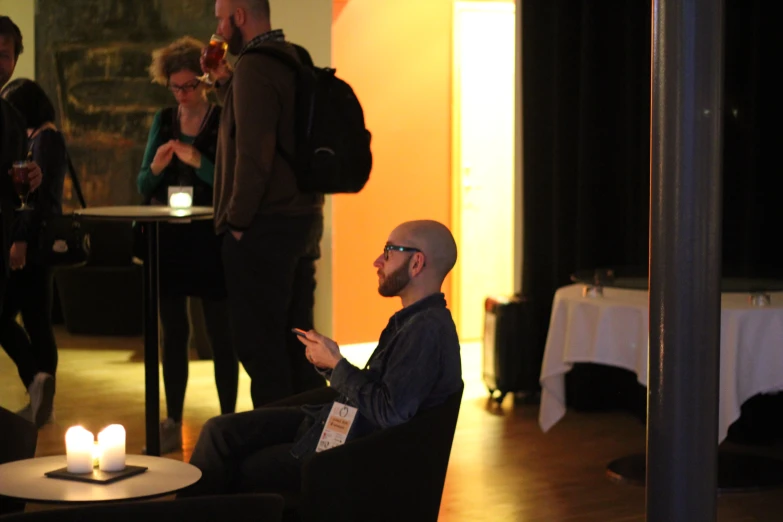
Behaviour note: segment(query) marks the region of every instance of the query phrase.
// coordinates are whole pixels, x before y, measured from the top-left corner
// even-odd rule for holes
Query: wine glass
[[[29,210],[33,208],[27,204],[27,200],[30,190],[30,182],[29,175],[32,169],[30,162],[26,160],[24,161],[18,161],[13,163],[11,175],[14,188],[21,201],[21,206],[16,209],[20,211]]]
[[[213,70],[218,68],[225,57],[228,49],[228,44],[222,36],[215,34],[213,34],[210,39],[209,43],[203,50],[202,54],[204,67],[209,70]],[[207,72],[198,78],[200,81],[208,85],[213,85],[214,83],[210,78],[209,72]]]

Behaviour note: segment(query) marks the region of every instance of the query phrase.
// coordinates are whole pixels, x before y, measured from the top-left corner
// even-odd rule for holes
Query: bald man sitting
[[[444,280],[457,260],[457,249],[453,236],[447,227],[438,222],[424,220],[403,223],[391,233],[381,255],[374,262],[378,276],[378,292],[385,297],[400,297],[403,308],[393,315],[380,336],[379,343],[364,369],[354,366],[343,357],[336,342],[312,330],[300,336],[307,358],[330,382],[339,395],[336,401],[344,413],[356,409],[348,440],[409,421],[419,410],[437,406],[462,387],[459,339],[441,288]],[[243,460],[250,455],[264,469],[256,469],[253,475],[263,477],[264,483],[255,484],[259,491],[299,491],[301,462],[315,451],[335,402],[315,407],[265,407],[246,412],[224,415],[210,419],[203,428],[190,462],[202,471],[202,479],[185,495],[230,493],[236,491]]]

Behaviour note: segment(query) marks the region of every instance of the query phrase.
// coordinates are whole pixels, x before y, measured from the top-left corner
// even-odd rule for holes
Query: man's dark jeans
[[[282,491],[299,492],[301,476],[301,461],[292,456],[290,450],[294,442],[309,425],[307,416],[299,406],[287,407],[268,407],[235,414],[222,415],[211,419],[204,425],[189,463],[202,470],[202,478],[193,486],[177,496],[190,496],[234,493],[240,491],[240,484],[251,482],[253,491]],[[252,455],[252,469],[246,469],[243,465]]]
[[[231,233],[224,234],[223,255],[233,341],[238,357],[251,379],[251,397],[255,408],[288,396],[325,385],[325,381],[305,358],[304,349],[291,331],[294,327],[306,330],[313,328],[313,317],[315,282],[315,261],[320,255],[319,243],[323,232],[323,217],[321,213],[302,216],[258,216],[238,242]]]

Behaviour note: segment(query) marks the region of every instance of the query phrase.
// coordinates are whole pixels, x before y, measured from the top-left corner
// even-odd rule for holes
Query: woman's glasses
[[[169,84],[169,89],[175,94],[180,92],[185,93],[189,93],[194,91],[201,83],[200,79],[195,79],[182,85],[173,84]]]

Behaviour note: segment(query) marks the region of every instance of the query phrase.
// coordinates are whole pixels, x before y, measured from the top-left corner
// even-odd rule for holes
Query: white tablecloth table
[[[624,368],[635,373],[640,384],[648,386],[648,291],[604,288],[602,297],[583,297],[583,283],[561,287],[555,294],[540,378],[542,388],[539,421],[541,429],[546,432],[566,414],[565,375],[575,363],[595,363]],[[737,293],[723,293],[721,307],[719,427],[718,442],[725,440],[730,425],[740,417],[740,408],[743,402],[757,394],[783,390],[783,292],[770,292],[770,305],[763,307],[750,305],[749,294]]]

